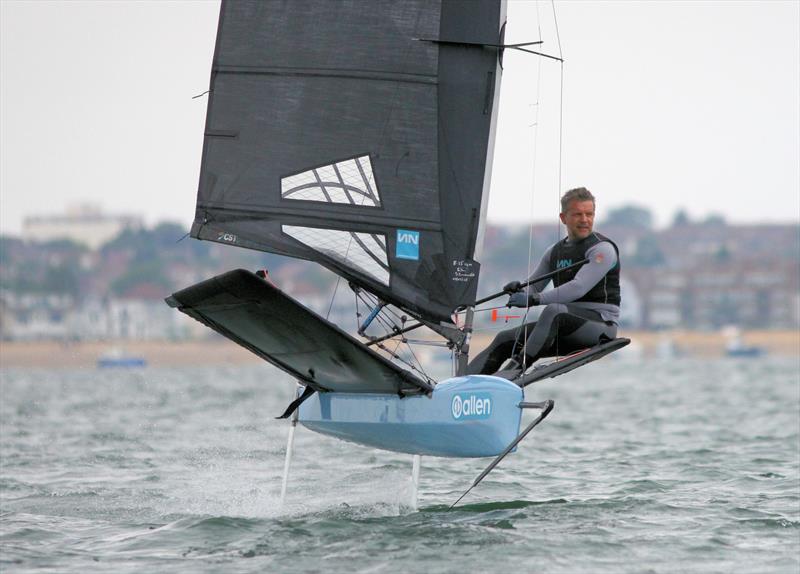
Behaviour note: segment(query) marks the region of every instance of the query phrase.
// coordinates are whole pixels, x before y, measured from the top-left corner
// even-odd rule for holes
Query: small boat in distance
[[[741,331],[738,327],[732,326],[723,329],[721,333],[726,337],[725,356],[735,358],[753,358],[760,357],[766,354],[766,350],[762,347],[751,345],[747,345],[744,341]]]
[[[97,368],[142,368],[147,366],[146,358],[128,353],[123,347],[113,347],[100,355],[97,360]]]

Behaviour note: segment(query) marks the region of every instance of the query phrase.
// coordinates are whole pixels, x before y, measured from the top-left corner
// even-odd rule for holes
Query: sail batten
[[[319,220],[335,228],[347,229],[356,226],[367,227],[386,224],[386,218],[382,216],[372,216],[368,213],[353,214],[343,210],[337,210],[333,205],[321,202],[308,201],[303,203],[302,207],[274,207],[260,212],[257,208],[244,205],[222,205],[214,203],[198,205],[198,214],[195,222],[228,221],[235,221],[260,220],[270,215],[282,217],[287,221],[291,218],[297,218],[308,221]],[[392,220],[397,227],[411,226],[423,230],[441,232],[443,227],[440,221],[426,219],[398,218]],[[335,223],[331,221],[331,214],[336,216]]]
[[[449,321],[454,308],[474,302],[480,265],[474,258],[484,203],[483,198],[499,73],[498,48],[480,44],[499,45],[504,12],[501,0],[373,0],[367,4],[357,0],[223,1],[214,61],[195,223],[191,231],[194,237],[316,261],[381,298],[430,322]],[[463,38],[465,45],[436,44],[419,38]]]
[[[379,72],[372,70],[337,69],[327,68],[306,68],[239,66],[221,66],[215,70],[217,74],[293,76],[324,77],[333,78],[349,78],[359,80],[391,81],[407,83],[417,83],[433,85],[438,84],[438,76],[434,74],[420,74]]]

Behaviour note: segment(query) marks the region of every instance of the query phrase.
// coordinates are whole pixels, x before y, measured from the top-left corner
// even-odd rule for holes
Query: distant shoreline
[[[66,343],[54,341],[36,341],[32,342],[0,341],[0,368],[96,368],[98,358],[115,348],[123,349],[130,356],[143,357],[149,366],[159,367],[178,366],[204,366],[234,364],[262,364],[262,359],[241,347],[223,339],[188,341],[119,341]],[[684,331],[656,332],[622,332],[618,335],[631,338],[633,342],[628,352],[634,351],[641,357],[677,356],[710,358],[724,356],[727,340],[719,333]],[[800,357],[800,331],[751,331],[743,333],[743,344],[764,348],[768,356],[783,357]],[[479,350],[489,343],[490,336],[483,335],[474,337],[472,347],[473,351]]]

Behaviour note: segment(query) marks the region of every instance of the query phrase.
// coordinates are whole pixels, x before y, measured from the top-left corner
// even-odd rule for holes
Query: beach
[[[144,358],[150,366],[187,366],[239,364],[258,364],[263,360],[245,349],[220,337],[187,341],[135,341],[129,340],[81,342],[35,341],[0,341],[0,368],[46,367],[51,368],[86,368],[95,367],[100,357],[114,350],[123,351],[126,355]],[[618,335],[632,339],[631,347],[621,352],[642,357],[670,358],[680,356],[707,358],[720,357],[725,354],[727,338],[718,332],[676,331],[650,332],[622,331]],[[800,357],[800,331],[768,331],[746,331],[741,336],[744,345],[760,347],[768,356],[785,357]],[[491,339],[490,335],[482,334],[473,338],[472,347],[473,354],[486,346]]]

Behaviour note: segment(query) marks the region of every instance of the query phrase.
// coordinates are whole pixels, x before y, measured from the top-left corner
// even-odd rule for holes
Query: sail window
[[[315,168],[282,178],[281,183],[281,197],[284,199],[347,204],[359,206],[380,207],[380,197],[376,185],[369,155],[363,155]]]
[[[329,257],[346,266],[354,269],[384,284],[389,286],[389,270],[386,246],[386,239],[384,235],[295,226],[282,225],[283,232],[311,248]]]

